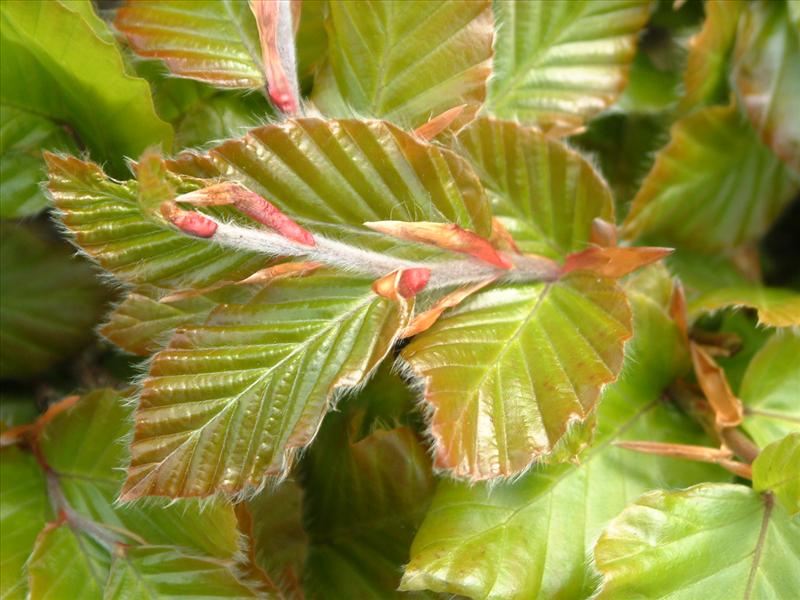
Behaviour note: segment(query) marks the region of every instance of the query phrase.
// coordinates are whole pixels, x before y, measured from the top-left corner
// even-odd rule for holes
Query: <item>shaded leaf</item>
[[[122,172],[124,156],[138,156],[147,146],[161,142],[168,148],[172,139],[171,128],[157,117],[147,84],[144,80],[126,75],[120,51],[104,36],[99,36],[94,28],[106,27],[97,19],[89,23],[81,15],[81,10],[74,11],[65,3],[59,1],[35,2],[11,0],[1,4],[2,27],[0,104],[15,107],[37,115],[56,125],[68,123],[97,159],[107,160],[116,173]]]
[[[42,149],[73,152],[77,150],[74,140],[63,126],[56,122],[31,112],[4,103],[0,103],[0,182],[2,193],[0,197],[0,218],[15,218],[35,215],[47,206],[48,199],[38,185],[47,178],[41,155]]]
[[[100,319],[107,292],[98,281],[90,265],[85,261],[72,257],[69,248],[65,245],[44,239],[31,227],[3,222],[0,232],[0,332],[2,339],[0,358],[0,377],[26,378],[40,373],[79,349],[93,338],[92,326]]]
[[[571,426],[585,419],[595,406],[602,386],[616,379],[622,365],[624,341],[631,336],[630,312],[623,292],[612,280],[580,271],[553,283],[532,283],[509,287],[496,287],[476,293],[415,338],[401,354],[413,372],[425,382],[425,401],[433,408],[431,432],[435,441],[435,464],[459,476],[478,480],[521,473],[540,455],[547,455]]]
[[[37,536],[45,524],[49,509],[45,488],[44,476],[34,457],[15,447],[9,447],[0,449],[0,478],[3,484],[0,488],[0,596],[5,600],[26,599],[28,589],[26,563]]]
[[[800,431],[800,404],[797,397],[797,391],[800,387],[800,335],[792,331],[786,331],[773,336],[753,358],[744,375],[739,394],[745,405],[745,420],[742,426],[753,438],[762,447],[781,438],[790,433]]]
[[[223,306],[203,326],[184,329],[174,336],[168,348],[155,356],[144,384],[136,419],[138,424],[132,446],[133,460],[123,495],[127,500],[145,495],[182,496],[206,496],[220,490],[231,493],[259,488],[266,475],[283,475],[291,464],[293,455],[312,440],[337,388],[359,385],[390,350],[409,317],[409,306],[379,297],[370,290],[370,282],[336,275],[316,274],[312,277],[279,281],[269,285],[247,304]],[[196,455],[219,465],[214,470],[192,460]]]
[[[580,454],[578,463],[553,465],[531,471],[512,483],[497,485],[457,483],[446,479],[439,483],[433,503],[412,546],[411,559],[404,575],[402,589],[427,589],[479,598],[581,598],[589,596],[594,578],[585,565],[591,542],[605,524],[639,494],[658,485],[684,486],[700,481],[726,477],[723,471],[715,467],[629,452],[610,444],[617,439],[641,439],[703,444],[704,437],[690,420],[659,399],[663,388],[688,369],[688,357],[679,332],[666,311],[671,285],[662,268],[651,268],[635,276],[630,292],[635,314],[634,338],[628,348],[629,358],[620,380],[607,387],[600,403],[594,443]]]
[[[555,140],[551,140],[535,130],[510,121],[501,121],[485,117],[479,119],[459,134],[457,148],[470,161],[490,195],[494,213],[508,230],[521,250],[553,258],[561,258],[570,252],[583,250],[589,242],[593,218],[614,221],[613,199],[606,184],[591,165],[577,153]]]
[[[701,31],[690,39],[686,70],[684,74],[685,93],[680,103],[680,109],[685,112],[704,105],[726,102],[729,91],[728,76],[730,60],[736,38],[737,28],[745,3],[737,1],[721,0],[709,0],[704,4],[705,18]]]
[[[740,32],[736,45],[733,79],[742,104],[746,109],[752,123],[764,143],[796,171],[800,171],[800,118],[797,114],[794,99],[800,97],[800,70],[796,67],[800,60],[800,29],[790,21],[786,2],[745,4]]]
[[[546,2],[498,2],[494,4],[497,27],[493,76],[490,82],[487,110],[499,117],[537,124],[540,128],[566,132],[580,128],[584,122],[614,102],[627,83],[629,66],[635,55],[636,36],[649,17],[649,2],[635,0],[553,0]]]
[[[745,306],[758,310],[758,320],[760,324],[775,327],[787,327],[800,325],[800,293],[788,289],[774,288],[752,285],[747,286],[725,287],[704,293],[695,299],[690,305],[690,312],[696,314],[702,312],[711,311],[730,306],[737,307]]]
[[[257,563],[278,587],[286,598],[299,599],[304,597],[302,585],[303,572],[308,554],[308,536],[303,526],[302,518],[303,490],[295,481],[284,481],[275,489],[265,489],[247,502],[253,521],[253,544]]]
[[[243,88],[259,88],[265,84],[256,22],[247,2],[235,0],[153,0],[130,2],[117,11],[115,25],[127,38],[134,51],[141,56],[163,59],[175,75],[200,80],[220,87]]]
[[[772,491],[782,503],[790,516],[796,515],[800,510],[800,433],[793,433],[780,440],[771,444],[763,449],[753,464],[753,486],[756,491]]]
[[[624,234],[658,244],[679,245],[695,251],[714,251],[738,246],[753,241],[763,234],[797,190],[800,178],[790,173],[775,156],[759,143],[752,129],[739,113],[735,105],[703,108],[678,121],[671,130],[671,141],[657,156],[655,164],[643,183],[625,223]]]
[[[466,108],[455,124],[462,125],[470,120],[481,106],[486,93],[486,81],[491,71],[492,17],[490,2],[483,0],[419,0],[411,3],[397,0],[355,2],[332,0],[329,4],[329,16],[326,24],[329,42],[329,59],[315,80],[312,101],[325,115],[339,117],[361,115],[389,120],[405,128],[414,129],[427,122],[430,118],[456,106],[466,104]]]
[[[598,598],[660,598],[687,599],[701,597],[711,600],[737,598],[781,599],[791,597],[800,584],[800,522],[790,519],[781,506],[741,485],[701,484],[683,491],[655,491],[644,495],[611,522],[600,537],[595,548],[595,564],[604,576]],[[654,568],[654,565],[669,565],[669,568]]]
[[[397,591],[402,567],[408,560],[408,553],[412,538],[426,511],[433,491],[434,482],[427,453],[415,434],[409,428],[378,429],[356,442],[349,434],[366,406],[383,403],[383,386],[371,385],[357,397],[348,401],[342,411],[329,415],[303,466],[303,483],[306,491],[304,511],[310,540],[305,586],[310,597],[355,598],[399,598],[407,595]]]
[[[253,598],[260,597],[236,578],[229,564],[204,557],[188,556],[168,547],[141,547],[125,550],[124,555],[115,559],[112,565],[103,595],[104,600],[131,599],[185,598],[190,599],[201,597],[226,598]]]

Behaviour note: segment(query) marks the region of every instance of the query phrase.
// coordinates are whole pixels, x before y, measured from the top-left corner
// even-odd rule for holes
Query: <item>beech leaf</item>
[[[530,471],[513,482],[468,484],[446,479],[439,481],[433,503],[414,541],[401,588],[410,591],[423,589],[478,598],[580,598],[589,596],[595,577],[586,567],[586,557],[603,526],[639,494],[659,485],[681,486],[730,477],[718,467],[629,452],[613,445],[613,440],[636,439],[706,445],[707,440],[691,420],[661,400],[662,391],[677,376],[685,373],[690,363],[679,332],[667,313],[670,282],[663,269],[655,266],[638,273],[627,287],[634,310],[634,337],[628,348],[629,360],[619,380],[607,387],[597,409],[597,428],[593,442],[573,463],[547,465]]]
[[[679,492],[655,491],[645,494],[610,523],[599,538],[595,548],[595,564],[603,575],[598,599],[657,598],[726,600],[732,597],[771,600],[791,597],[800,584],[800,522],[789,517],[784,509],[769,496],[763,497],[746,486],[705,483]],[[656,564],[669,564],[669,568],[652,568]]]
[[[395,0],[352,2],[345,0],[329,1],[329,15],[326,24],[329,41],[329,61],[317,74],[311,100],[327,116],[346,117],[354,114],[385,119],[410,129],[418,128],[435,116],[461,105],[467,105],[454,124],[456,128],[472,119],[486,96],[486,82],[491,70],[492,42],[493,33],[491,3],[487,0],[418,0],[414,2]]]
[[[764,143],[796,171],[800,172],[800,122],[792,99],[800,96],[800,70],[796,66],[800,60],[800,29],[789,20],[787,2],[774,2],[764,4],[744,5],[742,23],[736,45],[733,81],[753,125]]]
[[[797,191],[800,177],[792,173],[766,148],[759,142],[751,126],[739,113],[738,107],[733,104],[727,106],[713,106],[700,109],[677,121],[672,128],[670,143],[658,153],[654,166],[643,182],[624,225],[623,234],[653,243],[681,246],[689,250],[714,251],[735,247],[755,240],[763,234]]]
[[[793,433],[780,440],[775,442],[763,449],[753,464],[753,486],[756,491],[772,491],[783,504],[790,516],[794,516],[800,512],[800,433]]]
[[[541,129],[564,133],[576,131],[587,120],[614,102],[626,85],[629,67],[635,53],[637,35],[648,19],[650,5],[648,1],[630,0],[550,0],[545,2],[498,2],[494,4],[497,31],[494,45],[496,54],[487,103],[488,112],[496,116],[538,125]]]
[[[736,307],[743,306],[757,309],[759,323],[770,327],[788,327],[800,325],[800,293],[787,289],[750,285],[723,287],[702,294],[690,303],[690,312],[697,314],[701,312],[712,311],[730,306]]]
[[[132,463],[122,497],[128,500],[146,495],[169,496],[209,496],[217,491],[250,493],[264,483],[266,475],[283,476],[291,465],[294,454],[312,440],[326,411],[332,406],[337,389],[358,386],[387,354],[409,320],[409,303],[384,299],[370,291],[370,282],[333,274],[315,273],[312,277],[281,280],[267,286],[247,304],[220,306],[203,325],[177,331],[168,347],[153,357],[136,412],[137,429],[132,445]],[[217,469],[206,469],[191,459],[195,456],[212,457]]]
[[[760,446],[765,446],[792,432],[800,432],[800,405],[797,401],[797,391],[800,387],[800,334],[789,330],[775,334],[752,359],[745,372],[740,388],[740,396],[745,406],[744,428]]]

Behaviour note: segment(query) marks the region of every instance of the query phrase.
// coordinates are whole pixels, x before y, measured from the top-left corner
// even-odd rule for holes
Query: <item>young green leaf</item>
[[[681,111],[686,112],[704,105],[727,102],[729,87],[727,79],[729,63],[734,46],[739,19],[746,4],[740,1],[718,0],[707,0],[704,5],[706,17],[701,31],[690,39],[686,70],[684,74],[685,93],[680,103]]]
[[[68,245],[47,240],[32,227],[4,222],[0,228],[0,330],[2,334],[2,349],[0,353],[0,375],[7,377],[13,374],[17,378],[33,376],[44,371],[88,343],[92,337],[91,329],[101,318],[107,292],[97,279],[91,267],[86,261],[72,257]]]
[[[755,129],[765,144],[796,171],[800,171],[800,119],[797,114],[794,99],[800,97],[800,70],[796,67],[800,60],[800,29],[790,22],[786,2],[770,2],[745,5],[740,34],[737,40],[733,78],[737,91]]]
[[[0,74],[0,103],[47,120],[59,127],[66,124],[76,133],[81,143],[89,147],[95,159],[108,161],[116,174],[123,172],[124,156],[138,156],[149,144],[162,143],[167,150],[173,140],[171,127],[156,116],[147,83],[143,80],[126,74],[121,53],[106,37],[98,35],[93,27],[106,27],[99,20],[88,22],[65,2],[58,1],[36,2],[9,0],[1,5],[2,33],[0,37]]]
[[[702,484],[683,491],[654,491],[646,494],[626,509],[606,527],[595,547],[595,564],[603,576],[598,599],[658,598],[726,600],[732,598],[775,600],[792,597],[800,585],[800,522],[789,517],[784,509],[770,496],[762,496],[742,485]]]
[[[589,595],[594,578],[584,563],[591,543],[602,527],[632,500],[645,491],[659,485],[687,486],[700,481],[727,478],[723,470],[714,467],[628,452],[611,444],[617,439],[641,439],[704,444],[705,438],[691,421],[661,400],[662,389],[688,368],[688,356],[680,335],[666,311],[671,284],[662,269],[652,268],[636,277],[629,290],[635,313],[634,337],[629,347],[629,360],[620,379],[606,389],[598,408],[598,422],[594,440],[575,463],[552,465],[526,473],[516,481],[495,485],[458,483],[446,480],[440,481],[431,507],[412,546],[411,559],[403,577],[402,590],[426,589],[478,598],[581,598]]]
[[[708,311],[712,311],[730,306],[737,307],[744,306],[757,309],[758,313],[758,320],[760,324],[773,327],[788,327],[800,325],[800,293],[788,289],[774,288],[752,285],[746,286],[724,287],[704,293],[691,302],[689,311],[695,314]]]
[[[145,381],[137,414],[137,431],[132,445],[133,459],[123,495],[127,500],[146,495],[173,496],[206,496],[218,491],[233,493],[258,489],[268,475],[283,476],[291,465],[294,453],[312,440],[326,411],[331,407],[337,389],[360,385],[389,351],[408,321],[410,307],[406,301],[384,299],[370,291],[371,282],[334,274],[316,274],[312,277],[283,280],[269,285],[246,305],[227,305],[214,312],[204,325],[176,332],[169,347],[155,356]],[[206,456],[218,467],[212,470],[192,458]]]
[[[635,54],[636,36],[649,17],[649,2],[636,0],[551,0],[546,2],[498,2],[494,4],[496,25],[495,56],[493,75],[490,81],[487,111],[498,117],[535,124],[542,129],[563,133],[580,129],[584,122],[614,102],[626,85],[629,66]]]
[[[800,335],[793,331],[788,330],[773,336],[753,358],[743,378],[739,394],[745,405],[745,418],[743,427],[760,446],[765,446],[792,432],[800,432],[800,406],[797,401],[797,392],[800,388]]]
[[[513,122],[481,117],[459,134],[456,147],[472,164],[490,195],[494,213],[508,230],[520,250],[557,259],[563,258],[566,254],[585,249],[590,237],[593,218],[614,222],[613,200],[608,187],[588,161],[556,140],[549,139],[535,129]]]
[[[0,448],[0,478],[4,484],[0,488],[0,596],[5,600],[22,600],[26,598],[27,586],[27,569],[26,564],[37,536],[44,526],[49,514],[49,508],[45,491],[44,475],[33,455],[15,447]]]
[[[247,1],[231,0],[161,0],[157,2],[130,2],[118,10],[115,20],[115,27],[125,34],[134,51],[141,56],[163,59],[175,75],[200,80],[220,87],[243,88],[261,88],[265,83],[258,33],[255,20]]]
[[[702,108],[677,122],[672,129],[670,143],[659,153],[654,166],[642,184],[626,221],[623,234],[653,243],[682,246],[686,249],[700,251],[716,251],[735,247],[755,240],[763,234],[797,191],[800,177],[792,173],[770,152],[760,144],[754,131],[735,105]]]
[[[354,114],[385,119],[410,129],[417,128],[433,117],[458,105],[467,104],[456,123],[456,127],[469,121],[479,109],[486,93],[486,82],[491,70],[492,21],[491,4],[486,0],[418,0],[414,2],[395,0],[351,2],[346,0],[329,1],[329,16],[326,24],[329,42],[329,60],[317,75],[311,100],[327,116],[346,117]]]
[[[784,438],[769,445],[762,451],[753,463],[753,486],[756,491],[772,491],[783,504],[790,516],[796,515],[800,510],[800,433],[796,432],[788,435]]]

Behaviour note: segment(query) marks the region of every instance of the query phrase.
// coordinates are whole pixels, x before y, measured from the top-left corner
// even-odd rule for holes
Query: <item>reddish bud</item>
[[[394,271],[380,278],[373,283],[372,288],[375,293],[386,298],[395,299],[399,297],[406,298],[412,298],[426,286],[429,280],[431,272],[426,268],[412,268],[402,270]]]
[[[432,118],[413,132],[424,140],[431,140],[447,128],[460,116],[467,105],[463,104],[447,110],[440,114]]]
[[[181,230],[192,235],[203,238],[209,238],[213,236],[217,229],[217,223],[199,213],[180,209],[173,201],[163,202],[161,209],[162,215]]]

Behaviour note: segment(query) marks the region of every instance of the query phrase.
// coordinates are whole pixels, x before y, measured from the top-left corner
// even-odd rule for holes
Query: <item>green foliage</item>
[[[147,1],[5,0],[0,5],[0,379],[0,598],[29,598],[469,598],[498,600],[620,598],[793,598],[800,586],[800,297],[796,237],[800,157],[798,1],[593,0],[279,0]]]

